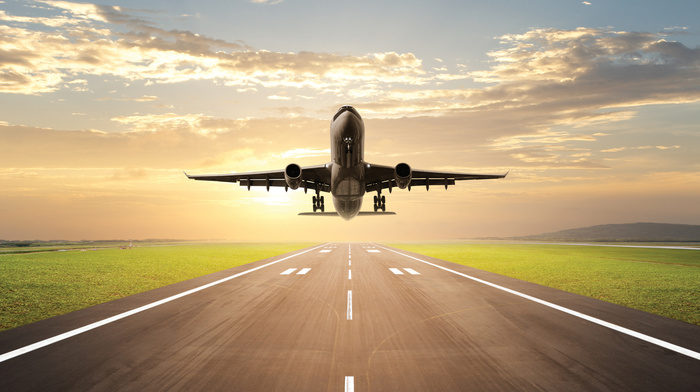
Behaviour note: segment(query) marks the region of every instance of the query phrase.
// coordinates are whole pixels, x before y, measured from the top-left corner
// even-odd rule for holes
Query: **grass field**
[[[551,287],[591,297],[695,324],[700,326],[700,250],[682,250],[554,245],[510,244],[392,244],[394,247]]]
[[[311,244],[209,244],[205,245],[191,245],[136,247],[130,250],[121,250],[117,248],[88,251],[46,252],[22,254],[0,254],[0,330],[4,330],[170,284],[256,261],[306,247]]]
[[[136,247],[130,250],[104,249],[88,251],[47,252],[23,254],[0,254],[0,331],[192,278],[307,247],[312,244],[207,244],[195,245]],[[700,250],[678,250],[519,244],[468,244],[393,244],[395,247],[591,297],[700,325]]]

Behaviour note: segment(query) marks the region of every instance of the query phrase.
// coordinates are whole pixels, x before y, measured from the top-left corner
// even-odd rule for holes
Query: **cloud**
[[[254,4],[257,4],[274,5],[282,3],[285,0],[250,0],[248,1]]]
[[[442,80],[465,78],[464,74],[451,75],[441,71],[426,72],[422,67],[422,62],[410,53],[374,53],[358,56],[308,52],[284,53],[256,50],[246,45],[207,37],[192,32],[175,30],[166,31],[143,19],[132,16],[129,9],[61,1],[43,1],[48,7],[61,12],[51,17],[28,17],[8,15],[5,11],[0,12],[0,33],[0,69],[2,73],[0,92],[24,94],[41,94],[59,90],[76,76],[82,78],[88,75],[110,75],[130,81],[142,80],[148,83],[179,83],[188,81],[205,80],[243,89],[268,88],[309,88],[319,91],[379,82],[423,85],[438,77]]]
[[[601,150],[601,152],[606,153],[614,153],[631,150],[646,150],[655,149],[662,150],[677,149],[682,148],[678,145],[670,146],[664,146],[659,145],[655,146],[649,146],[627,147],[620,147],[612,148]]]

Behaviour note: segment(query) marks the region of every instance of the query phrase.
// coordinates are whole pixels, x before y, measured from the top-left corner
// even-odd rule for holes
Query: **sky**
[[[387,2],[310,0],[154,1],[119,1],[89,2],[0,0],[0,240],[79,240],[164,238],[245,241],[422,241],[527,235],[599,224],[646,222],[700,224],[700,1],[596,0],[456,1],[444,0]],[[399,190],[387,195],[387,207],[397,216],[341,218],[297,216],[312,207],[310,192],[242,188],[238,184],[190,181],[183,175],[281,169],[290,163],[313,165],[329,162],[329,119],[344,103],[354,105],[366,121],[365,161],[388,166],[407,161],[414,169],[510,174],[504,180],[464,181],[451,188]],[[367,194],[363,210],[371,210],[373,194]]]

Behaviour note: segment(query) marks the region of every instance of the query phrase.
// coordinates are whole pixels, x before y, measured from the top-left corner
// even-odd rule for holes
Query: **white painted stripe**
[[[30,352],[94,329],[144,311],[172,301],[214,286],[272,265],[323,247],[325,244],[286,257],[233,275],[166,298],[108,318],[64,333],[12,351],[4,354],[0,355],[0,363],[5,361]]]
[[[297,268],[290,268],[286,270],[279,275],[288,275],[294,272]]]
[[[352,278],[352,274],[351,272],[353,271],[349,270],[348,271],[348,279],[351,280]]]
[[[352,291],[350,290],[348,291],[347,304],[347,320],[352,320]]]
[[[368,252],[374,253],[378,253],[381,251],[379,250],[373,249],[369,249]]]
[[[331,250],[325,249],[323,250],[321,250],[320,253],[326,253],[331,252]]]
[[[354,377],[352,376],[346,376],[345,379],[345,387],[344,391],[347,392],[354,392]]]
[[[462,273],[417,258],[388,248],[382,247],[384,249],[446,271],[475,281],[492,287],[515,295],[546,306],[599,325],[636,338],[696,359],[700,361],[700,352],[696,352],[686,348],[629,329],[564,307],[502,286]]]
[[[301,269],[297,274],[298,275],[304,275],[310,271],[312,269],[310,268],[303,268],[305,269]]]
[[[397,275],[403,275],[403,272],[397,268],[389,268],[390,271]]]
[[[410,268],[403,268],[405,271],[412,275],[419,275],[421,274],[416,271]]]
[[[353,265],[351,264],[351,260],[349,260],[348,263],[349,266]]]

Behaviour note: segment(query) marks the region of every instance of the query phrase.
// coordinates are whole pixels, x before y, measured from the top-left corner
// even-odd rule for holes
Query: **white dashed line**
[[[290,268],[286,270],[279,275],[288,275],[293,273],[297,268]]]
[[[348,291],[347,304],[347,320],[352,320],[352,291],[350,290]]]
[[[331,252],[331,250],[321,250],[320,253],[326,253]]]
[[[349,270],[348,271],[348,279],[351,280],[352,278],[352,274],[351,272],[353,271]]]
[[[347,392],[354,392],[354,377],[352,376],[346,376],[345,379],[345,387],[344,391]]]
[[[380,253],[380,250],[373,249],[369,249],[368,252],[375,253]]]
[[[403,268],[405,271],[412,275],[419,275],[421,274],[416,271],[410,268]]]
[[[304,275],[310,271],[312,269],[310,268],[305,268],[301,270],[296,274],[299,275]]]
[[[403,275],[403,272],[397,268],[389,268],[390,271],[397,275]]]

